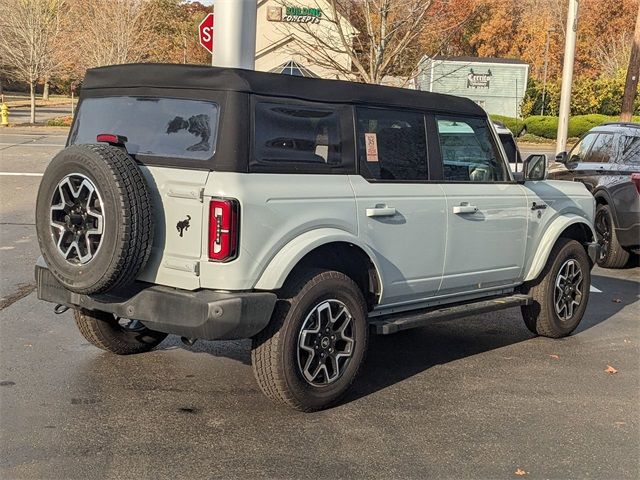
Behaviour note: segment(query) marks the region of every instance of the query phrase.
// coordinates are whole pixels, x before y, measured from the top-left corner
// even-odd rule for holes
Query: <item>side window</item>
[[[287,167],[288,171],[321,172],[330,172],[332,167],[341,167],[342,163],[339,113],[335,108],[262,102],[256,104],[255,115],[255,161],[258,165]]]
[[[506,154],[507,158],[510,163],[517,163],[518,160],[517,155],[518,150],[512,135],[508,134],[499,134],[499,137]]]
[[[622,147],[622,153],[620,158],[620,162],[627,164],[629,163],[640,164],[640,136],[625,136],[623,140]]]
[[[451,117],[436,116],[443,166],[443,179],[447,181],[466,182],[492,182],[505,181],[509,179],[504,162],[501,157],[490,130],[490,126],[484,118]]]
[[[610,161],[614,160],[615,155],[614,148],[614,134],[600,133],[593,143],[591,149],[587,154],[583,161],[587,162],[602,163],[607,163]]]
[[[596,139],[597,134],[591,133],[583,137],[571,150],[568,156],[569,162],[581,162],[585,161],[586,156],[590,148]]]
[[[379,180],[420,181],[428,180],[428,169],[427,164],[425,122],[424,115],[419,113],[369,108],[357,108],[357,136],[358,158],[362,175],[367,178]]]

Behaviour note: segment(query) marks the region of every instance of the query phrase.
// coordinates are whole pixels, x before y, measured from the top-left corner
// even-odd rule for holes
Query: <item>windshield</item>
[[[104,133],[120,135],[127,138],[126,147],[129,154],[176,158],[207,160],[213,156],[217,129],[218,109],[216,104],[206,101],[165,98],[137,97],[118,97],[88,98],[83,100],[80,105],[70,138],[70,144],[79,144],[96,143],[96,135]]]

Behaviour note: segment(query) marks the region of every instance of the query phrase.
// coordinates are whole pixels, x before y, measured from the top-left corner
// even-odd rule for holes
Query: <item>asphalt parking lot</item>
[[[516,309],[440,323],[387,337],[373,337],[365,371],[345,401],[331,410],[303,415],[271,404],[260,392],[250,369],[249,341],[197,343],[187,348],[171,335],[154,353],[120,358],[103,352],[88,344],[76,330],[71,314],[54,315],[52,305],[39,302],[33,292],[33,264],[38,254],[33,215],[37,186],[48,161],[64,144],[67,132],[48,129],[0,129],[0,478],[314,478],[428,478],[451,479],[482,478],[518,478],[516,470],[526,471],[524,478],[552,478],[636,479],[640,477],[640,269],[636,261],[621,271],[594,269],[591,299],[584,321],[571,337],[555,341],[530,335]],[[604,372],[610,366],[618,372],[614,374]]]

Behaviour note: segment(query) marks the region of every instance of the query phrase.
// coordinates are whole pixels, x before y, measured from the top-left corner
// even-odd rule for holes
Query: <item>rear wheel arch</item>
[[[367,253],[360,247],[352,243],[341,241],[323,244],[313,249],[304,256],[288,274],[285,284],[302,271],[314,269],[323,269],[341,272],[353,280],[361,290],[370,309],[377,303],[381,292],[381,285],[376,267]]]
[[[361,245],[355,236],[340,230],[327,228],[308,232],[298,237],[287,244],[270,260],[254,287],[259,290],[278,290],[296,273],[305,268],[316,268],[330,269],[341,272],[353,279],[361,289],[367,301],[368,307],[372,308],[378,301],[382,294],[384,282],[380,274],[381,270],[373,254],[366,245]]]
[[[606,205],[610,206],[612,215],[614,222],[614,226],[617,227],[618,225],[617,212],[613,207],[614,203],[606,190],[601,189],[594,192],[594,197],[596,201],[596,207],[602,205]]]

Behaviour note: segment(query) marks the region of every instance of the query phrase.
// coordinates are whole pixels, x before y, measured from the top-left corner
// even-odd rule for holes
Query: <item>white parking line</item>
[[[5,136],[14,136],[37,137],[60,137],[65,138],[69,135],[63,134],[59,134],[37,133],[29,133],[27,134],[13,133],[9,131],[5,131],[0,133],[0,137]]]
[[[0,143],[0,146],[9,147],[59,147],[61,148],[65,146],[65,144],[59,144],[43,143],[37,144],[39,143]]]
[[[593,293],[602,293],[602,291],[592,285],[590,285],[590,292]]]
[[[19,172],[0,172],[0,176],[26,176],[39,177],[43,176],[43,173],[20,172]]]

